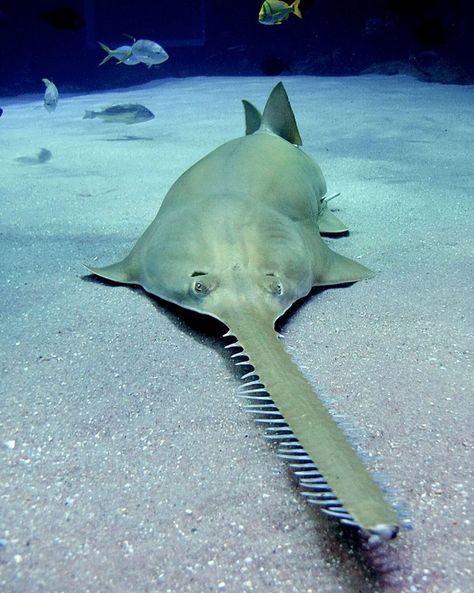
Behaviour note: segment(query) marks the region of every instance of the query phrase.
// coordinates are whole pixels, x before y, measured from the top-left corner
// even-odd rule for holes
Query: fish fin
[[[298,18],[302,18],[302,15],[300,10],[299,9],[299,5],[301,0],[293,0],[295,1],[291,4],[290,8],[292,8],[294,13]]]
[[[42,81],[45,85],[47,87],[53,83],[48,79],[46,78],[42,78]]]
[[[278,135],[292,144],[302,146],[302,141],[290,103],[285,89],[282,82],[279,82],[271,92],[264,109],[260,128],[263,132],[266,130]]]
[[[246,135],[250,135],[257,131],[260,128],[262,116],[258,109],[251,103],[243,98],[242,103],[244,108],[245,116],[246,131]]]
[[[374,276],[374,272],[364,266],[356,261],[341,255],[333,251],[325,245],[325,264],[315,279],[314,286],[326,286],[351,283],[370,278]]]
[[[134,284],[135,282],[130,271],[127,258],[123,259],[125,260],[103,267],[95,267],[83,264],[89,272],[105,279],[119,283]]]
[[[104,58],[99,64],[99,66],[102,65],[111,59],[113,50],[103,43],[99,41],[98,42],[99,44],[104,51],[108,53],[107,54]]]
[[[320,213],[317,220],[318,226],[321,234],[333,235],[346,233],[349,230],[347,225],[336,216],[327,206],[323,205],[322,211]]]
[[[82,119],[92,119],[96,116],[95,115],[94,111],[90,110],[85,110],[85,111],[84,115]]]

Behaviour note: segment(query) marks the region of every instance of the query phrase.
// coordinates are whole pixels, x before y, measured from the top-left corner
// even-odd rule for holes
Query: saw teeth
[[[319,500],[326,500],[329,506],[335,506],[338,501],[332,492],[321,492],[305,491],[301,491],[300,494],[304,496],[309,498],[313,498]]]
[[[337,505],[331,505],[327,507],[329,510],[338,511],[343,511],[349,515],[348,511],[346,510],[340,502],[339,501]]]
[[[277,456],[284,459],[289,459],[293,461],[306,462],[311,463],[311,459],[306,453],[302,454],[298,454],[298,453],[293,454],[289,452],[277,452]]]
[[[320,507],[321,509],[332,503],[332,501],[328,500],[321,499],[307,498],[307,502],[310,504]]]
[[[320,484],[310,484],[312,485],[304,484],[300,484],[300,485],[305,487],[306,488],[310,488],[310,490],[306,490],[303,492],[311,492],[315,493],[322,492],[328,492],[332,491],[328,484],[322,483]]]
[[[254,376],[258,377],[258,376],[255,370],[253,370],[241,376],[240,379],[243,380],[252,376]]]
[[[327,489],[320,491],[300,491],[300,494],[305,497],[309,499],[318,499],[316,500],[327,499],[336,500],[333,493],[330,490]]]
[[[244,406],[244,410],[251,411],[264,411],[266,410],[274,412],[275,411],[279,412],[275,405],[272,403],[259,403],[255,404],[245,404]]]
[[[259,393],[267,393],[267,392],[266,388],[261,387],[263,388],[259,388],[244,390],[239,392],[239,396],[240,394]]]
[[[268,395],[262,396],[248,395],[238,394],[237,397],[243,399],[261,401],[271,401],[270,397]]]
[[[291,443],[287,443],[286,445],[281,446],[285,448],[281,452],[289,453],[292,452],[294,453],[303,451],[303,452],[307,453],[303,447],[298,440],[295,440],[295,441]]]
[[[311,504],[313,504],[320,507],[325,507],[334,506],[337,501],[337,499],[333,498],[323,498],[307,497],[307,501]],[[325,494],[328,496],[334,496],[328,493],[323,493],[321,494]]]
[[[344,519],[353,521],[353,518],[347,511],[343,510],[331,510],[331,508],[322,508],[321,511],[326,515],[332,518],[340,519]]]
[[[255,385],[259,385],[263,388],[264,387],[259,379],[255,379],[257,380],[250,381],[239,386],[237,390],[237,393],[240,393],[245,391],[245,388],[250,387]]]
[[[239,348],[241,348],[241,346],[239,342],[237,342],[239,341],[228,344],[224,346],[224,349]]]
[[[288,426],[286,422],[282,417],[279,418],[254,418],[255,422],[260,423],[279,424],[283,427],[284,427]]]
[[[298,477],[302,476],[322,477],[322,476],[319,472],[316,467],[307,469],[301,468],[293,473]]]
[[[262,409],[248,409],[244,408],[245,413],[246,412],[250,412],[256,414],[264,415],[273,416],[277,417],[283,420],[283,418],[278,410],[272,409],[274,410]]]
[[[263,435],[265,439],[274,440],[282,439],[286,439],[291,438],[291,435],[290,434],[286,434],[276,433],[274,434],[265,434]]]
[[[300,485],[304,486],[308,486],[320,484],[327,484],[326,480],[325,478],[321,476],[322,477],[312,478],[300,478],[299,481]]]
[[[292,442],[287,442],[281,443],[277,452],[281,454],[304,454],[308,455],[306,451],[301,447],[295,446],[298,442],[290,441]]]
[[[256,402],[243,405],[243,411],[256,414],[255,422],[268,425],[263,438],[280,441],[277,451],[277,456],[282,459],[288,460],[301,488],[300,493],[310,504],[318,506],[322,512],[330,518],[336,519],[343,525],[360,528],[358,524],[333,493],[325,478],[319,471],[316,465],[295,436],[265,387],[244,351],[233,353],[232,358],[244,357],[247,359],[235,363],[237,366],[246,365],[253,367],[250,371],[242,375],[241,380],[251,379],[237,388],[237,397]],[[242,347],[237,342],[225,348]],[[375,537],[380,537],[377,533]]]

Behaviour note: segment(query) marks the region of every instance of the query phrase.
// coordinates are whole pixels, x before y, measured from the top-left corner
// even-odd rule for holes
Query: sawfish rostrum
[[[279,442],[279,455],[287,459],[294,469],[304,496],[330,517],[361,530],[374,541],[393,538],[398,531],[401,520],[312,387],[284,349],[274,329],[275,322],[294,302],[308,294],[312,287],[338,285],[369,278],[372,274],[366,267],[331,250],[321,239],[321,233],[336,235],[347,231],[347,226],[329,210],[326,183],[319,166],[300,148],[302,142],[284,86],[280,83],[272,90],[262,115],[250,102],[244,100],[246,135],[223,144],[188,169],[169,190],[155,218],[123,261],[102,268],[87,267],[94,274],[116,282],[140,285],[150,293],[189,309],[218,318],[230,329],[227,335],[237,339],[227,347],[236,347],[234,359],[245,371],[239,394],[248,401],[248,409],[255,412],[257,421],[266,427],[265,435]]]

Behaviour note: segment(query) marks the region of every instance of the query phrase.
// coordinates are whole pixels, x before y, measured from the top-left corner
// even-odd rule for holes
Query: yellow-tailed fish
[[[265,0],[262,5],[260,10],[258,19],[261,24],[268,25],[279,25],[288,18],[290,14],[294,13],[297,17],[302,18],[299,8],[300,0],[296,0],[290,5],[282,0]]]

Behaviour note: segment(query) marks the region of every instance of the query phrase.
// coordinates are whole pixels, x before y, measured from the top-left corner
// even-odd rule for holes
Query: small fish
[[[142,105],[138,104],[115,104],[100,111],[86,110],[83,119],[90,119],[99,118],[108,123],[119,122],[127,124],[134,124],[150,120],[155,117],[151,111]]]
[[[294,13],[297,17],[302,18],[299,8],[300,0],[296,0],[290,5],[282,0],[264,0],[260,10],[258,19],[261,24],[268,25],[279,25],[288,18],[290,14]]]
[[[98,42],[102,49],[108,53],[102,61],[101,61],[99,65],[103,65],[105,63],[113,57],[117,59],[117,63],[122,63],[126,65],[135,65],[140,63],[136,57],[132,55],[132,46],[128,45],[124,45],[119,47],[115,49],[112,49],[106,45],[101,42]]]
[[[44,96],[44,106],[47,111],[51,112],[55,110],[58,102],[59,97],[59,93],[57,88],[55,84],[47,78],[43,78],[42,80],[46,87],[46,90]]]
[[[115,49],[112,49],[99,41],[100,46],[108,53],[99,65],[103,64],[113,57],[117,58],[117,63],[122,63],[128,65],[135,65],[139,63],[145,64],[149,67],[162,63],[170,57],[165,50],[156,42],[149,40],[141,39],[137,40],[131,36],[134,45],[125,45]]]

